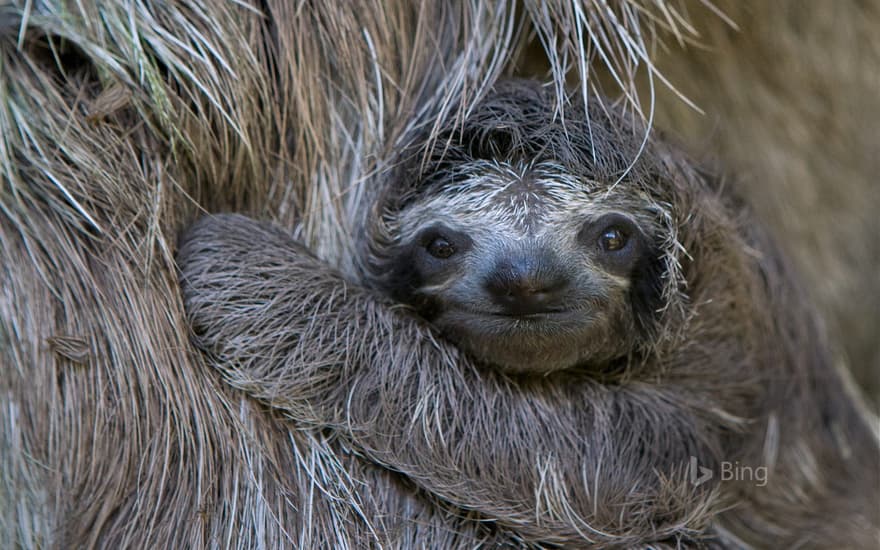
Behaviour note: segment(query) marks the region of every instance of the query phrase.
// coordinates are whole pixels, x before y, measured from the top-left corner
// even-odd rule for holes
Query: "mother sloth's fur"
[[[429,495],[498,523],[494,535],[538,542],[642,544],[652,541],[708,538],[734,546],[771,540],[782,546],[848,541],[850,545],[867,545],[877,534],[877,441],[853,406],[831,366],[811,313],[783,261],[743,208],[662,145],[650,143],[627,173],[628,161],[636,155],[640,140],[622,117],[570,106],[555,121],[552,95],[527,84],[506,84],[475,108],[421,168],[390,181],[384,208],[396,208],[397,196],[425,184],[443,189],[442,175],[456,173],[448,158],[463,162],[477,151],[495,161],[556,161],[569,174],[625,198],[632,215],[650,213],[660,230],[662,296],[657,315],[623,365],[607,371],[600,364],[548,377],[510,380],[478,367],[410,314],[395,309],[382,295],[351,284],[278,229],[234,215],[203,219],[186,235],[180,253],[184,298],[200,343],[233,384],[287,411],[299,426],[331,429],[372,461],[393,469]],[[691,457],[718,474],[721,460],[750,470],[763,466],[771,473],[762,483],[753,477],[695,485],[685,471]],[[366,514],[404,514],[388,506],[390,488],[376,485],[361,488],[370,498]],[[473,530],[472,520],[448,518],[450,531]],[[473,227],[494,222],[474,213]],[[380,267],[387,251],[374,244]],[[799,494],[797,506],[787,499]]]
[[[219,381],[190,346],[174,269],[173,244],[180,229],[204,209],[248,212],[289,227],[323,259],[355,278],[355,232],[350,220],[367,211],[365,197],[410,126],[430,125],[453,104],[467,108],[517,57],[516,46],[535,29],[562,89],[564,70],[574,65],[583,82],[596,84],[586,70],[591,56],[610,63],[622,85],[631,90],[635,66],[650,60],[654,25],[668,41],[693,39],[687,17],[661,1],[518,2],[527,12],[511,15],[505,2],[478,0],[451,7],[449,2],[370,1],[345,3],[235,2],[225,0],[97,2],[0,2],[0,546],[204,547],[313,546],[318,541],[340,547],[434,535],[437,547],[454,540],[443,513],[460,518],[462,510],[402,497],[388,506],[407,512],[410,522],[368,516],[371,497],[354,473],[363,473],[370,486],[401,483],[382,469],[366,469],[326,433],[293,429]],[[855,328],[876,326],[869,284],[848,284],[871,276],[847,267],[877,257],[860,253],[866,220],[858,212],[876,212],[865,182],[875,182],[874,120],[879,13],[868,3],[781,1],[755,4],[735,14],[745,33],[734,33],[707,9],[690,11],[719,48],[667,50],[678,69],[675,85],[693,82],[695,51],[705,63],[697,72],[717,84],[699,104],[711,114],[724,103],[728,117],[698,119],[727,140],[723,152],[760,153],[764,161],[754,171],[765,190],[788,181],[806,202],[817,187],[834,199],[818,216],[788,216],[808,237],[779,241],[805,251],[817,226],[832,255],[813,262],[811,290],[827,293]],[[495,537],[490,526],[472,524],[459,541]],[[802,495],[794,492],[782,507],[799,517]],[[805,17],[788,28],[785,9]],[[845,32],[814,32],[840,21]],[[867,330],[867,350],[876,350],[876,337]],[[854,303],[868,313],[852,315]],[[864,136],[850,131],[866,124]],[[844,299],[853,287],[857,300]]]

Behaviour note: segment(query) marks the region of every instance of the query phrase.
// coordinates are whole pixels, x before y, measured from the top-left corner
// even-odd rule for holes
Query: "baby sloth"
[[[401,209],[386,216],[387,231],[400,237],[378,272],[391,274],[378,282],[398,300],[415,306],[421,315],[476,358],[512,372],[546,373],[572,367],[599,367],[627,357],[646,339],[660,303],[660,256],[657,226],[650,202],[634,209],[631,191],[624,186],[608,187],[607,182],[578,176],[554,158],[557,152],[543,143],[519,142],[516,125],[480,135],[460,150],[444,151],[443,165]]]
[[[596,103],[557,103],[553,93],[530,81],[500,83],[477,107],[427,140],[417,138],[389,177],[377,180],[361,211],[361,271],[353,284],[281,229],[239,216],[205,217],[183,237],[179,257],[184,302],[198,345],[231,384],[285,412],[300,429],[315,429],[354,449],[338,455],[358,485],[357,512],[389,522],[387,533],[407,532],[429,547],[434,533],[480,533],[459,546],[677,547],[872,547],[878,537],[878,440],[830,358],[816,318],[780,252],[732,191],[656,138],[643,142],[644,129],[623,114]],[[743,472],[768,471],[763,480],[724,477],[726,463]],[[404,481],[384,484],[371,467]]]

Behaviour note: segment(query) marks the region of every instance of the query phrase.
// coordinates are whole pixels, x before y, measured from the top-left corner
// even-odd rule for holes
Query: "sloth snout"
[[[570,281],[564,272],[556,265],[552,258],[529,255],[520,257],[506,258],[498,262],[485,279],[484,286],[494,304],[501,308],[500,313],[506,315],[524,315],[562,311],[565,305],[565,298]]]

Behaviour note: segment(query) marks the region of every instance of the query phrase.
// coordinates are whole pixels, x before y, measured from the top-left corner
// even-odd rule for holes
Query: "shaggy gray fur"
[[[389,299],[378,272],[367,288],[344,278],[280,229],[235,215],[205,217],[184,236],[178,257],[185,304],[199,344],[229,383],[283,411],[303,430],[332,434],[359,454],[346,457],[368,518],[390,513],[415,532],[413,540],[429,541],[437,526],[416,527],[408,507],[393,509],[401,490],[389,484],[358,483],[361,469],[386,468],[386,474],[422,491],[401,493],[421,504],[435,522],[445,510],[448,530],[478,533],[488,528],[498,540],[607,547],[690,541],[729,546],[868,546],[878,537],[878,442],[828,358],[817,322],[785,261],[742,204],[714,179],[698,173],[674,150],[653,140],[630,171],[627,161],[639,144],[639,127],[617,113],[574,105],[556,117],[551,97],[535,85],[502,85],[461,125],[451,124],[442,153],[432,154],[403,180],[390,180],[376,211],[394,217],[394,208],[409,208],[427,196],[444,196],[442,176],[474,144],[468,140],[477,126],[483,139],[500,129],[514,136],[492,154],[553,158],[586,185],[602,185],[617,207],[654,220],[662,265],[662,304],[622,366],[603,370],[601,364],[542,377],[509,377],[487,365],[474,362],[412,312]],[[687,474],[690,457],[717,473],[722,461],[770,470],[765,487],[746,479],[694,485]],[[381,270],[384,246],[400,241],[376,220],[369,263]]]
[[[440,547],[510,539],[483,522],[457,533],[461,509],[430,504],[397,474],[368,464],[331,430],[307,430],[223,382],[191,343],[173,256],[179,233],[207,212],[241,212],[282,226],[350,281],[362,281],[362,216],[375,221],[370,194],[415,127],[430,132],[438,119],[464,115],[502,74],[550,78],[560,93],[568,81],[590,95],[614,95],[654,124],[675,130],[700,154],[716,155],[743,178],[732,184],[758,206],[756,214],[794,261],[831,330],[836,366],[850,367],[877,401],[880,300],[876,271],[880,250],[877,136],[880,3],[809,0],[682,2],[678,0],[361,0],[354,2],[187,0],[15,0],[0,2],[0,548],[315,548],[395,547],[430,540]],[[808,496],[796,491],[776,508],[795,511]]]

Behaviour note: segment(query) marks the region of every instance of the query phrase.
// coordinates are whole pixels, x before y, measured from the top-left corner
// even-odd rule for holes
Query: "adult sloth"
[[[462,512],[448,516],[450,531],[472,530],[474,521],[493,524],[501,541],[611,546],[692,541],[723,545],[823,546],[834,543],[867,548],[877,537],[878,443],[829,360],[816,322],[783,258],[728,188],[694,170],[676,151],[657,141],[642,143],[640,129],[619,113],[573,101],[559,114],[553,94],[531,82],[502,83],[460,123],[451,123],[435,140],[405,157],[379,194],[375,216],[363,232],[371,272],[366,288],[352,284],[279,229],[231,215],[204,218],[184,237],[179,256],[184,297],[199,343],[232,384],[286,411],[301,427],[330,430],[373,462]],[[365,488],[386,507],[400,488]],[[710,483],[695,483],[687,468],[707,468],[717,474]],[[390,511],[406,523],[406,509]]]
[[[755,201],[778,242],[798,263],[809,291],[825,306],[834,343],[844,348],[865,385],[874,384],[877,363],[875,266],[878,159],[872,113],[880,112],[874,77],[880,53],[876,5],[794,0],[760,3],[718,2],[742,30],[735,32],[708,8],[683,10],[680,1],[606,0],[295,2],[284,0],[249,2],[15,0],[0,4],[0,452],[0,546],[39,547],[313,547],[319,542],[341,548],[411,539],[414,530],[437,546],[473,546],[496,536],[489,524],[451,522],[448,511],[413,496],[393,501],[381,515],[366,516],[375,488],[401,480],[381,468],[370,469],[327,432],[300,430],[223,383],[192,349],[178,286],[173,246],[180,232],[201,210],[246,212],[289,228],[321,258],[357,281],[354,245],[365,241],[349,221],[367,210],[364,197],[415,121],[429,128],[448,105],[470,107],[501,74],[542,75],[551,64],[559,88],[569,75],[591,90],[601,82],[622,84],[631,103],[653,89],[630,80],[648,74],[660,79],[652,64],[709,115],[701,118],[657,87],[656,117],[704,151],[706,147],[767,196]],[[616,74],[602,81],[593,70],[604,62]],[[699,37],[709,48],[677,48]],[[519,50],[533,36],[534,49]]]

